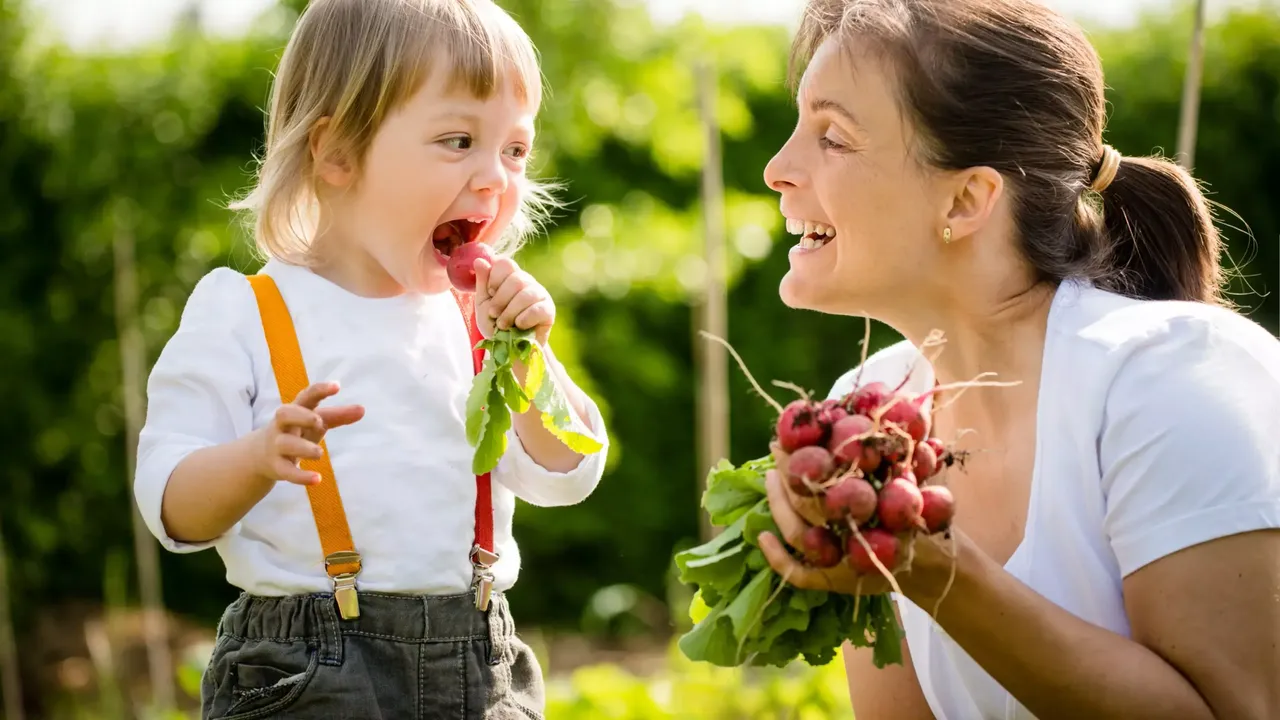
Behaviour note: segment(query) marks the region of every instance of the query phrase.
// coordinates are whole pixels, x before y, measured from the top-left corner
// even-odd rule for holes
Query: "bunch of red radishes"
[[[834,567],[843,560],[860,573],[893,572],[904,544],[919,534],[933,534],[946,531],[954,515],[954,499],[949,489],[939,483],[939,472],[960,459],[937,438],[930,436],[931,417],[924,407],[929,393],[914,396],[892,390],[883,383],[871,382],[840,398],[821,401],[798,399],[787,405],[777,421],[774,449],[777,466],[791,492],[798,497],[797,509],[813,526],[804,534],[801,551],[806,561],[815,567]]]

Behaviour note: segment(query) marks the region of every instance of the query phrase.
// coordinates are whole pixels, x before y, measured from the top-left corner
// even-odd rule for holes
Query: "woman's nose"
[[[767,186],[778,193],[797,186],[795,169],[790,157],[790,141],[776,153],[766,166],[764,172],[764,179]]]

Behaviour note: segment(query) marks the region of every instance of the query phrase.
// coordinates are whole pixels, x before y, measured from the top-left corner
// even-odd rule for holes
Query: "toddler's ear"
[[[346,155],[337,148],[332,141],[330,118],[325,116],[318,121],[309,134],[309,146],[316,175],[327,184],[341,188],[349,184],[354,173],[353,168]]]

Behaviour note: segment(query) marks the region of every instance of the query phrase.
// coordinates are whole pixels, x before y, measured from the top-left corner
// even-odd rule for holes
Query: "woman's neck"
[[[965,393],[963,414],[977,421],[1003,423],[1021,414],[1014,411],[1037,397],[1049,312],[1056,289],[1052,284],[1028,282],[1017,288],[994,291],[984,295],[973,295],[971,291],[930,303],[933,310],[911,318],[902,318],[894,325],[931,360],[938,382],[944,385],[980,380],[984,382],[1019,383],[1013,387],[974,388]],[[943,345],[929,347],[926,338],[940,331]]]

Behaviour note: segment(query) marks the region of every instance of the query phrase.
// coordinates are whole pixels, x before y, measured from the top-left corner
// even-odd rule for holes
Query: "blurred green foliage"
[[[516,519],[525,572],[512,597],[520,622],[574,626],[597,588],[632,583],[650,597],[668,598],[672,552],[697,535],[693,297],[703,278],[698,188],[702,141],[690,64],[704,55],[718,64],[731,269],[729,338],[761,380],[784,379],[821,392],[859,357],[863,321],[788,310],[775,292],[788,263],[776,201],[760,179],[764,164],[791,132],[796,113],[783,83],[787,38],[784,28],[708,28],[693,20],[656,29],[639,3],[620,0],[505,0],[542,50],[550,90],[540,121],[536,171],[566,182],[569,205],[548,235],[523,251],[521,260],[557,294],[562,316],[553,340],[558,353],[602,404],[615,442],[609,473],[595,495],[578,507],[546,510],[522,506]],[[44,605],[74,598],[102,598],[106,557],[131,554],[130,506],[112,288],[112,238],[127,232],[137,241],[141,321],[151,359],[174,329],[191,285],[214,264],[256,269],[242,229],[223,205],[244,189],[260,146],[270,77],[299,2],[284,3],[241,39],[214,39],[185,28],[164,44],[121,53],[82,53],[25,39],[18,0],[0,0],[0,244],[0,372],[13,411],[0,416],[5,473],[0,499],[20,628]],[[1209,29],[1197,173],[1255,234],[1231,232],[1232,254],[1254,289],[1264,294],[1276,287],[1280,228],[1280,132],[1280,16],[1262,10],[1234,12]],[[1157,15],[1134,30],[1095,33],[1107,66],[1112,108],[1107,139],[1125,153],[1173,152],[1188,23]],[[164,592],[169,607],[212,623],[232,595],[216,553],[164,557]],[[769,434],[770,410],[731,369],[733,460],[761,455]],[[577,678],[578,694],[559,701],[569,717],[671,717],[599,710],[591,688],[606,681],[652,700],[653,686],[591,670]],[[1238,296],[1259,321],[1273,328],[1280,317],[1276,297]],[[732,694],[710,677],[667,682],[701,699]],[[873,347],[897,338],[877,326]]]
[[[796,664],[783,670],[766,669],[721,668],[687,660],[673,645],[665,668],[642,678],[610,664],[583,666],[564,678],[551,678],[547,690],[547,717],[562,720],[769,720],[784,718],[798,720],[854,720],[842,661],[838,660],[820,668]]]

